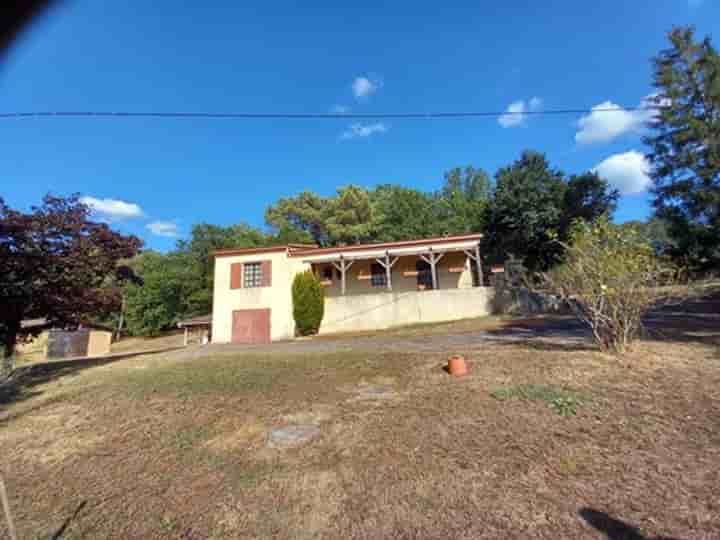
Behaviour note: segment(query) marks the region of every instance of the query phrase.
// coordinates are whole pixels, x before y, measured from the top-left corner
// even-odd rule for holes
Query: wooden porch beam
[[[389,251],[386,251],[384,258],[375,258],[376,262],[382,266],[386,271],[386,285],[388,290],[392,290],[392,268],[399,259],[399,257],[395,257],[392,261],[390,256]]]
[[[337,270],[341,272],[341,294],[344,295],[346,294],[346,273],[349,268],[354,264],[354,260],[346,260],[341,254],[339,264],[334,261],[332,263]]]
[[[431,266],[431,274],[433,287],[434,291],[438,289],[438,283],[436,265],[441,260],[444,255],[444,252],[438,253],[433,252],[431,247],[427,255],[420,254],[420,258]]]

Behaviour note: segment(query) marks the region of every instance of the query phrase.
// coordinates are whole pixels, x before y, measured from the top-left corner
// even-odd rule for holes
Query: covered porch
[[[403,292],[469,288],[483,286],[483,273],[480,252],[480,234],[460,237],[445,237],[423,240],[360,246],[347,246],[330,249],[315,250],[312,254],[303,255],[303,262],[308,263],[324,285],[328,297],[365,294],[374,294],[382,292]]]
[[[352,331],[381,329],[412,324],[445,321],[489,315],[493,292],[492,288],[483,286],[483,272],[480,254],[480,234],[457,237],[445,237],[403,242],[318,249],[303,253],[292,253],[309,265],[320,279],[326,291],[325,314],[320,330],[321,334]]]

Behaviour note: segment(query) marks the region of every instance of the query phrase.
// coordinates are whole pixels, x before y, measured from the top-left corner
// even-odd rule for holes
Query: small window
[[[256,263],[245,263],[243,267],[243,287],[248,288],[261,287],[263,279],[262,272],[262,264],[258,262]]]
[[[322,275],[323,280],[333,281],[333,268],[329,266],[327,266],[323,268]]]
[[[387,287],[387,276],[386,271],[384,267],[378,263],[372,263],[371,268],[371,285],[374,287]]]

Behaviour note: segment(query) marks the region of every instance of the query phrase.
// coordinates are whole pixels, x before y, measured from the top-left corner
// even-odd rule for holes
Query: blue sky
[[[312,2],[99,2],[62,0],[21,37],[0,67],[0,111],[42,110],[312,112],[343,110],[359,113],[483,110],[530,110],[639,104],[652,90],[649,58],[666,46],[666,32],[675,24],[695,24],[700,34],[720,35],[720,2],[713,0],[554,1],[532,9],[529,2]],[[429,191],[439,188],[445,169],[470,164],[493,173],[529,147],[546,153],[553,165],[571,174],[596,167],[625,191],[616,220],[644,218],[650,213],[645,183],[640,115],[619,112],[608,115],[432,120],[359,121],[347,120],[16,119],[0,121],[2,145],[0,194],[12,207],[27,208],[49,191],[58,194],[81,193],[120,230],[139,234],[151,248],[167,250],[197,222],[263,224],[264,209],[279,198],[308,188],[326,195],[348,182],[368,186],[391,181]]]

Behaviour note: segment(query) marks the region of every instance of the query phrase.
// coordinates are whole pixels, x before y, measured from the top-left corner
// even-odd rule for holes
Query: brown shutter
[[[261,261],[262,283],[262,287],[270,287],[272,284],[272,262],[268,260],[268,261]]]
[[[235,289],[242,288],[242,263],[231,263],[231,269],[230,288]]]

